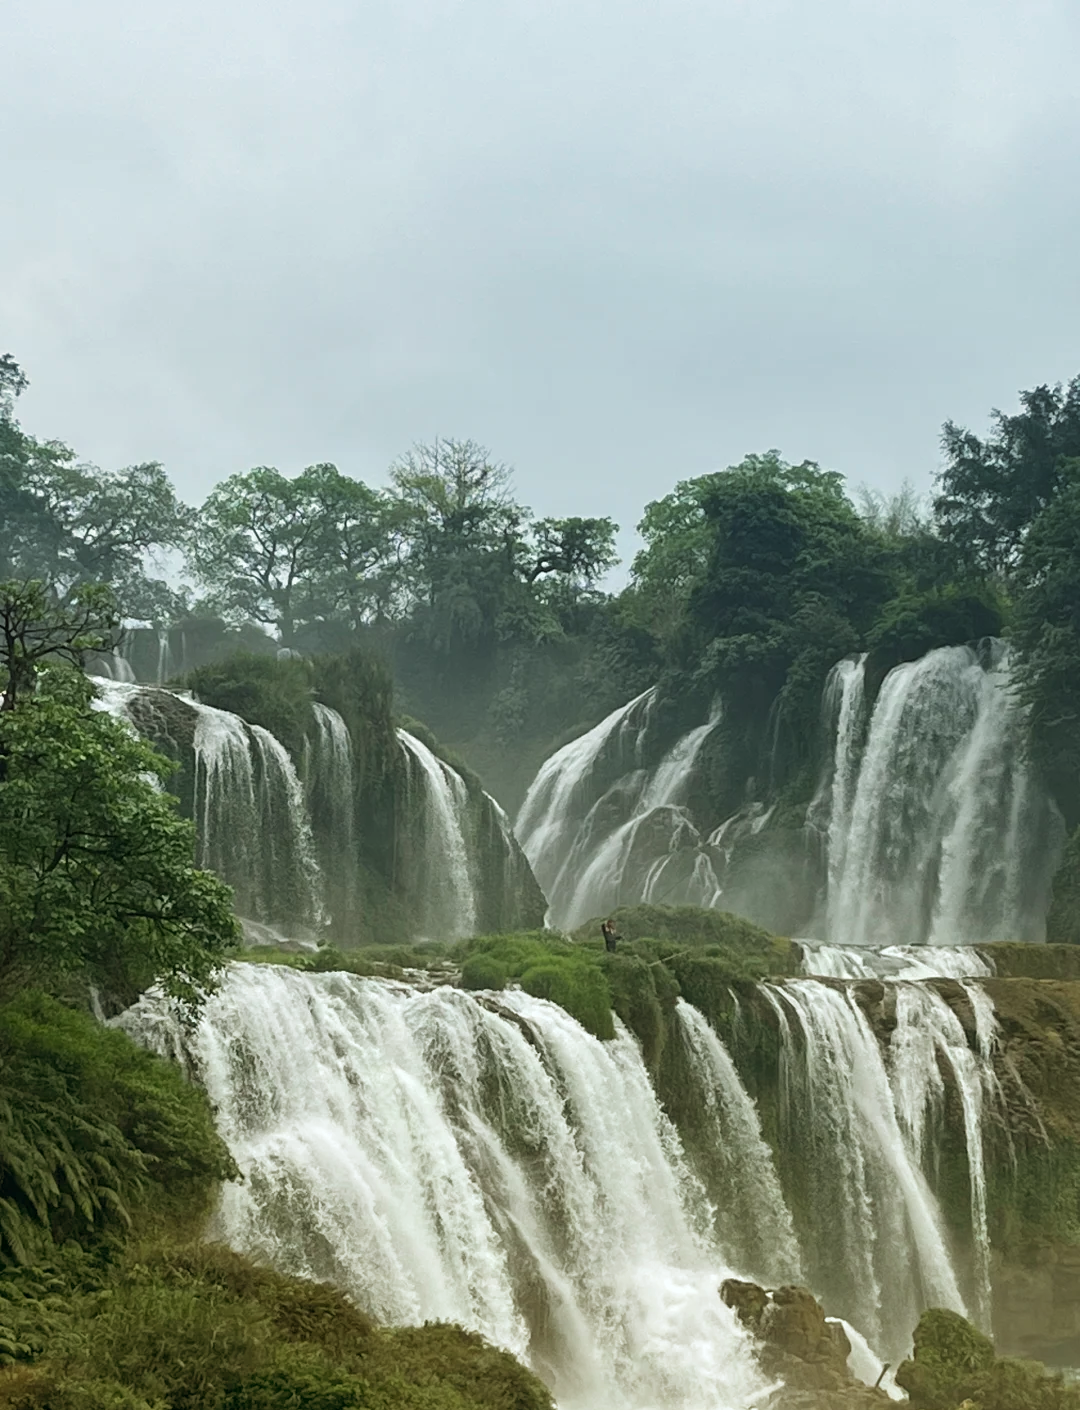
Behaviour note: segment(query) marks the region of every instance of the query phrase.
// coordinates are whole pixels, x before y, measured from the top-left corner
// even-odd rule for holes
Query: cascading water
[[[319,702],[313,702],[312,711],[315,727],[314,735],[306,741],[305,782],[312,809],[319,808],[325,829],[333,839],[335,848],[340,854],[351,855],[354,826],[353,755],[352,743],[344,721],[338,712]]]
[[[616,756],[616,779],[641,764],[639,743],[657,693],[651,688],[610,714],[594,728],[554,753],[542,764],[524,800],[514,828],[544,894],[551,898],[574,845],[579,827],[606,786],[599,788],[595,776],[609,755]]]
[[[199,865],[214,871],[234,888],[238,913],[258,921],[289,921],[318,926],[323,920],[321,880],[303,788],[287,750],[269,731],[228,712],[185,698],[196,714],[193,744],[195,760],[194,812],[197,829]]]
[[[924,1306],[941,1306],[968,1313],[949,1253],[936,1200],[903,1131],[884,1058],[866,1018],[848,990],[806,978],[763,988],[780,1016],[786,1110],[780,1153],[788,1168],[787,1189],[798,1191],[801,1207],[796,1216],[811,1285],[824,1296],[829,1310],[859,1327],[871,1343],[894,1361],[906,1353],[910,1332]],[[798,1027],[797,1039],[789,1015]]]
[[[549,1382],[564,1407],[692,1407],[696,1410],[747,1410],[763,1389],[746,1336],[716,1291],[729,1266],[714,1237],[712,1209],[652,1091],[637,1045],[621,1028],[615,1041],[601,1044],[558,1007],[516,991],[485,998],[446,987],[429,992],[343,975],[306,975],[271,967],[233,966],[195,1031],[185,1031],[164,1004],[147,997],[119,1020],[127,1031],[162,1054],[185,1057],[210,1094],[220,1127],[246,1177],[227,1187],[216,1219],[218,1236],[288,1272],[334,1280],[376,1316],[396,1323],[454,1318],[525,1357]]]
[[[413,776],[418,793],[421,836],[419,875],[414,883],[422,900],[422,924],[426,934],[434,936],[464,936],[476,932],[477,903],[471,871],[467,832],[468,789],[459,774],[439,759],[419,739],[399,728],[397,737],[414,765]]]
[[[969,1174],[973,1259],[972,1315],[984,1330],[990,1331],[990,1265],[982,1127],[984,1100],[996,1095],[996,1082],[986,1056],[972,1051],[956,1014],[931,985],[900,982],[896,987],[896,1025],[891,1041],[892,1084],[900,1126],[916,1159],[925,1166],[931,1134],[939,1137],[946,1090],[938,1057],[948,1065],[961,1101]],[[988,1036],[985,1047],[990,1048],[993,1038]]]
[[[1032,777],[1023,755],[1023,718],[1012,695],[1007,648],[994,643],[986,661],[971,647],[944,647],[892,670],[881,686],[860,756],[863,663],[845,662],[838,667],[842,692],[835,748],[829,829],[827,935],[839,944],[860,945],[928,942],[943,946],[999,939],[1041,939],[1050,882],[1061,838],[1060,818]]]
[[[750,1276],[768,1286],[803,1282],[801,1259],[790,1213],[783,1196],[770,1149],[763,1139],[757,1112],[722,1041],[698,1010],[679,998],[675,1010],[677,1028],[688,1053],[698,1131],[693,1147],[695,1158],[704,1165],[705,1182],[715,1205],[718,1240],[728,1255]]]
[[[678,740],[651,772],[642,766],[642,744],[655,694],[648,691],[546,761],[524,800],[516,831],[550,902],[549,923],[570,929],[623,903],[672,901],[709,907],[716,904],[720,889],[710,855],[684,804],[700,749],[720,718],[717,713]]]

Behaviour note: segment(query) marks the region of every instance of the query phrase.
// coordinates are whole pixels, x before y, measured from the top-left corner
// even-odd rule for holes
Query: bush
[[[52,1338],[50,1359],[0,1375],[0,1406],[7,1410],[297,1410],[525,1410],[553,1410],[545,1387],[511,1356],[458,1327],[443,1324],[393,1330],[378,1328],[333,1287],[283,1277],[217,1245],[163,1246],[132,1251],[113,1270],[106,1286],[89,1290],[69,1288],[67,1326]]]
[[[472,991],[504,989],[507,977],[506,967],[492,954],[481,953],[470,956],[462,965],[460,979],[461,987]]]
[[[234,713],[249,723],[261,726],[274,734],[296,761],[301,758],[305,734],[310,726],[313,685],[312,667],[307,661],[293,658],[280,660],[275,657],[242,651],[193,670],[182,682],[205,704]]]
[[[614,1037],[611,994],[597,952],[576,945],[548,932],[538,931],[499,936],[476,937],[459,945],[456,953],[463,962],[462,981],[465,988],[465,967],[470,966],[469,973],[495,974],[501,972],[504,980],[518,980],[525,991],[562,1007],[595,1036],[606,1040]],[[477,968],[472,963],[482,957],[484,963]]]
[[[868,635],[867,642],[874,665],[883,672],[900,663],[916,660],[937,647],[963,644],[986,637],[1000,635],[1005,625],[1005,606],[995,590],[986,584],[967,587],[952,584],[922,592],[906,591],[886,604]]]

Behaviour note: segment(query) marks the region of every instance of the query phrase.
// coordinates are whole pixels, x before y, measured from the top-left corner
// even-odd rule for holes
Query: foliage
[[[1042,385],[1020,394],[1021,411],[1011,416],[994,409],[991,434],[985,441],[949,420],[943,429],[942,441],[946,461],[934,510],[943,535],[972,566],[995,573],[1008,573],[1017,563],[1029,528],[1059,494],[1063,466],[1071,458],[1080,457],[1080,376],[1064,387]]]
[[[181,606],[180,596],[147,574],[148,555],[178,542],[184,512],[160,463],[145,463],[114,473],[77,463],[74,452],[57,441],[42,442],[25,434],[14,419],[14,402],[28,382],[10,355],[0,359],[0,578],[41,580],[60,598],[91,582],[108,582],[130,616],[174,617]]]
[[[318,464],[291,480],[268,466],[231,476],[214,490],[199,511],[190,540],[191,563],[199,579],[210,591],[210,601],[230,619],[253,620],[275,627],[285,644],[291,643],[299,620],[319,620],[340,610],[353,626],[385,610],[387,596],[386,563],[390,553],[393,509],[386,497],[341,474],[332,464]]]
[[[85,1290],[58,1279],[62,1332],[53,1338],[48,1358],[0,1375],[0,1406],[20,1410],[248,1410],[394,1410],[551,1410],[551,1398],[540,1382],[508,1353],[494,1348],[477,1335],[447,1323],[400,1329],[379,1329],[336,1289],[280,1276],[216,1245],[164,1245],[132,1249],[99,1289]]]
[[[461,987],[471,991],[492,990],[496,991],[504,988],[508,977],[507,967],[492,953],[476,953],[468,957],[462,964],[460,978]]]
[[[559,1005],[572,1015],[587,1031],[602,1039],[614,1038],[611,994],[597,953],[572,944],[547,932],[540,931],[498,936],[477,937],[460,944],[457,952],[464,965],[471,965],[470,976],[478,973],[474,961],[482,956],[487,973],[518,982],[526,992]]]
[[[155,980],[183,1003],[194,1006],[212,982],[237,933],[226,886],[193,866],[194,829],[162,790],[172,766],[106,713],[91,708],[93,689],[82,675],[61,667],[44,671],[35,695],[0,715],[0,753],[5,771],[0,786],[0,994],[32,981],[56,983],[77,977],[129,998]]]
[[[75,589],[64,601],[58,600],[42,581],[0,582],[0,676],[4,689],[0,711],[13,710],[32,692],[39,668],[47,661],[63,661],[80,666],[86,653],[107,648],[119,623],[114,597],[109,587],[90,585]]]
[[[1080,457],[1057,465],[1058,490],[1054,498],[1032,522],[1021,552],[1017,577],[1019,586],[1014,637],[1024,662],[1019,691],[1030,713],[1030,733],[1033,754],[1055,791],[1071,827],[1080,823]],[[1080,381],[1073,383],[1080,415]]]
[[[313,672],[311,663],[300,659],[283,659],[246,652],[237,652],[220,661],[205,665],[191,672],[183,682],[202,703],[237,714],[248,723],[268,729],[287,748],[295,760],[301,757],[305,735],[310,731]]]
[[[897,1383],[910,1394],[913,1406],[934,1410],[952,1410],[965,1396],[977,1378],[990,1367],[994,1359],[993,1342],[958,1313],[945,1309],[929,1309],[922,1314],[914,1334],[913,1358],[904,1362],[897,1371]]]
[[[205,1210],[217,1181],[235,1176],[236,1168],[215,1130],[204,1094],[184,1081],[179,1070],[137,1047],[128,1037],[38,992],[25,991],[0,1009],[0,1265],[31,1263],[71,1237],[84,1241],[126,1229],[134,1217],[197,1215]]]
[[[1047,941],[1054,944],[1080,945],[1080,825],[1073,831],[1066,844],[1060,864],[1054,878],[1052,898],[1047,917]]]
[[[867,636],[866,643],[879,670],[887,670],[900,663],[916,660],[933,649],[1001,635],[1005,624],[1005,607],[1000,595],[989,583],[970,585],[950,583],[942,587],[934,587],[921,592],[907,589],[886,603]]]
[[[914,1335],[914,1357],[902,1363],[896,1374],[897,1384],[908,1391],[913,1410],[954,1410],[962,1401],[977,1410],[1075,1410],[1080,1404],[1080,1391],[1065,1385],[1060,1375],[1048,1375],[1040,1363],[1011,1358],[996,1358],[991,1341],[957,1313],[942,1309],[930,1309],[922,1314]]]

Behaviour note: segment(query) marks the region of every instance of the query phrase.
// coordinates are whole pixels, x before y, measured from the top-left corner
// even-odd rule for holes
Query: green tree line
[[[809,775],[820,690],[829,667],[848,651],[867,650],[878,673],[936,647],[1005,632],[1018,652],[1020,689],[1030,710],[1032,749],[1074,825],[1080,818],[1080,379],[1023,392],[1016,412],[994,411],[986,435],[946,422],[935,493],[924,505],[908,489],[890,500],[867,492],[853,499],[841,476],[810,461],[789,464],[775,451],[748,456],[736,466],[683,481],[646,507],[638,528],[643,542],[622,592],[604,592],[604,577],[615,564],[616,524],[609,518],[537,518],[515,498],[511,471],[472,440],[416,445],[390,468],[386,486],[374,488],[325,463],[291,476],[266,466],[228,476],[196,510],[183,505],[157,463],[106,472],[81,464],[69,448],[28,435],[14,414],[27,378],[10,355],[0,361],[0,577],[40,579],[58,599],[73,602],[93,583],[109,583],[124,617],[160,626],[214,617],[235,627],[256,625],[279,644],[317,653],[375,641],[390,655],[406,707],[458,744],[487,735],[524,758],[523,740],[551,743],[658,679],[692,705],[722,695],[749,775],[760,768],[763,748],[788,781]],[[187,588],[167,580],[159,565],[168,553],[182,562]]]

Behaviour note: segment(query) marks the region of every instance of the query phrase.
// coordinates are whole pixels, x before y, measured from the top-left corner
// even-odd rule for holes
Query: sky
[[[1069,0],[399,0],[2,0],[0,25],[0,352],[12,352],[32,379],[18,412],[28,431],[66,441],[103,468],[159,459],[192,504],[226,475],[265,463],[290,474],[321,460],[377,485],[411,443],[449,436],[478,440],[515,469],[518,496],[540,514],[611,514],[629,532],[645,505],[676,483],[771,447],[843,472],[853,486],[930,488],[946,417],[984,431],[991,407],[1013,408],[1018,390],[1080,373],[1080,4]]]

